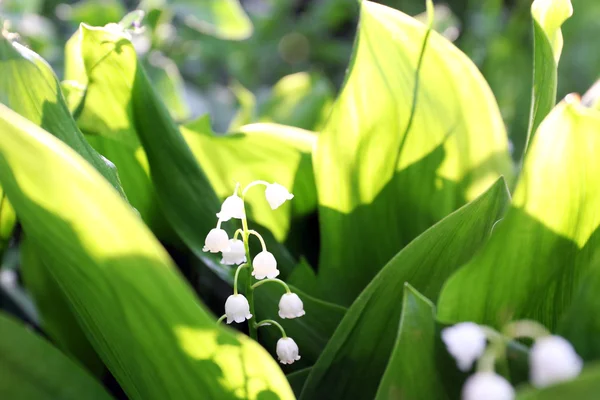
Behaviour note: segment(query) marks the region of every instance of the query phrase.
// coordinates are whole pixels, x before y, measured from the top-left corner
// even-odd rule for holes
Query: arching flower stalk
[[[218,219],[216,228],[212,229],[206,237],[204,250],[213,253],[222,252],[222,258],[221,263],[225,265],[238,265],[234,275],[233,295],[229,296],[225,304],[225,313],[217,322],[225,320],[226,324],[248,322],[255,315],[253,297],[253,292],[261,285],[271,282],[281,285],[285,291],[280,300],[278,314],[283,319],[297,318],[305,315],[303,303],[299,296],[291,291],[288,285],[277,277],[280,273],[277,267],[277,261],[273,254],[268,251],[265,241],[257,231],[249,229],[245,208],[245,196],[250,188],[261,185],[265,186],[265,199],[273,210],[294,197],[285,187],[277,183],[270,183],[258,180],[250,183],[240,192],[240,184],[236,184],[233,194],[225,199],[220,210],[216,215]],[[282,338],[278,341],[276,351],[279,361],[284,364],[290,364],[300,359],[298,346],[295,341],[287,336],[282,326],[274,320],[265,320],[258,323],[249,322],[249,332],[251,337],[257,341],[257,328],[265,326],[274,325],[278,327],[282,334]],[[230,239],[226,231],[221,228],[222,222],[240,219],[242,228],[235,231],[234,237]],[[251,268],[251,273],[244,290],[244,294],[238,293],[238,281],[240,273],[244,268]],[[250,236],[255,236],[260,241],[261,251],[252,258],[249,248],[249,242]]]

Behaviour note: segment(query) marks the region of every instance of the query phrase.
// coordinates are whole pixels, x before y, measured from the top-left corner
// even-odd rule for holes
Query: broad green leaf
[[[583,107],[576,96],[571,95],[558,105],[540,125],[526,158],[522,174],[513,197],[512,205],[502,221],[498,223],[490,240],[480,252],[447,282],[438,304],[438,318],[444,322],[473,321],[499,327],[513,319],[531,318],[539,321],[551,329],[555,328],[559,318],[572,301],[572,295],[582,276],[590,267],[590,261],[599,244],[600,215],[597,210],[600,199],[600,187],[597,178],[600,174],[600,165],[597,161],[597,155],[600,150],[600,112]]]
[[[559,333],[570,341],[573,345],[578,354],[586,360],[596,360],[600,359],[600,322],[597,317],[600,312],[600,296],[598,295],[600,287],[600,253],[598,253],[593,260],[589,271],[582,277],[580,285],[574,293],[573,301],[561,320],[559,326]]]
[[[190,111],[185,101],[184,94],[184,83],[176,64],[170,59],[158,52],[154,51],[147,58],[144,63],[144,67],[148,74],[157,92],[169,110],[172,117],[176,120],[183,120],[189,117]]]
[[[451,43],[419,22],[400,12],[369,1],[363,1],[354,53],[344,87],[320,136],[314,153],[315,175],[319,198],[319,215],[321,230],[321,252],[318,271],[323,299],[349,305],[384,264],[405,245],[433,224],[479,194],[502,174],[510,181],[512,170],[505,129],[490,89],[473,63]]]
[[[20,264],[24,285],[33,298],[40,316],[40,324],[44,331],[61,350],[75,358],[97,377],[104,371],[104,366],[85,336],[74,315],[70,310],[68,302],[51,273],[49,265],[42,259],[34,244],[25,236],[20,243]]]
[[[16,216],[14,210],[12,206],[8,200],[2,188],[0,188],[0,254],[2,254],[9,243],[13,231],[16,223]]]
[[[333,87],[326,78],[317,74],[311,74],[303,72],[285,76],[273,86],[271,95],[263,105],[258,109],[258,122],[271,122],[288,125],[311,130],[319,130],[322,126],[323,122],[328,115],[333,101]]]
[[[20,322],[0,312],[0,372],[0,392],[3,398],[25,400],[78,400],[82,399],[107,400],[112,399],[99,382],[95,381],[83,368],[60,352],[49,343],[34,333]]]
[[[0,35],[0,102],[51,133],[71,147],[98,170],[118,191],[122,192],[118,176],[113,164],[94,150],[88,143],[77,127],[70,113],[60,89],[60,85],[50,66],[40,56],[23,46]]]
[[[524,149],[527,151],[527,146],[540,124],[556,104],[557,82],[557,69],[563,45],[563,39],[560,27],[574,13],[570,0],[535,0],[531,7],[531,14],[533,19],[534,45],[533,84],[530,119],[527,141]]]
[[[180,127],[182,134],[218,196],[223,199],[232,194],[237,181],[244,186],[257,179],[280,183],[296,195],[293,200],[285,203],[275,211],[271,209],[264,196],[264,186],[251,190],[246,197],[249,218],[268,228],[280,242],[286,238],[290,227],[292,214],[301,215],[306,214],[316,209],[316,191],[312,168],[311,151],[317,137],[311,132],[296,128],[273,124],[253,124],[241,128],[239,133],[232,133],[225,135],[215,135],[210,131]]]
[[[4,137],[0,144],[0,181],[13,205],[28,237],[35,243],[41,257],[52,266],[51,273],[63,292],[86,335],[130,399],[201,398],[225,399],[277,397],[289,400],[294,397],[284,376],[274,360],[256,343],[244,336],[219,327],[182,278],[166,252],[129,206],[92,167],[73,151],[49,134],[4,106],[0,106],[0,131]]]
[[[156,7],[160,4],[174,11],[190,27],[200,32],[211,35],[221,39],[232,40],[243,40],[248,38],[252,35],[253,29],[252,23],[244,11],[238,0],[155,0],[153,6]]]
[[[135,51],[128,41],[116,35],[82,25],[79,30],[67,43],[65,61],[65,77],[67,81],[62,84],[69,87],[70,106],[76,118],[78,125],[94,148],[114,163],[120,172],[120,179],[129,201],[155,233],[163,240],[171,241],[171,232],[160,209],[155,189],[150,177],[147,157],[137,136],[132,100],[131,87],[135,76],[136,58]],[[112,40],[121,40],[119,47],[120,57],[109,57],[116,46]],[[101,44],[104,35],[112,41]]]
[[[589,400],[596,400],[600,391],[600,367],[596,364],[584,368],[581,375],[574,380],[558,384],[542,389],[537,389],[529,388],[520,390],[517,394],[516,400],[562,400],[566,399]]]
[[[396,339],[390,359],[377,391],[376,400],[403,399],[448,399],[436,371],[435,348],[436,330],[434,305],[406,282],[404,286],[404,298],[402,304],[402,314]]]
[[[79,1],[71,5],[63,4],[58,8],[57,12],[61,18],[66,19],[78,24],[83,23],[94,25],[104,25],[110,23],[117,23],[128,12],[121,0],[104,0],[100,1],[94,0]]]
[[[236,97],[239,106],[238,110],[229,124],[228,131],[236,131],[245,125],[255,122],[256,106],[256,98],[252,92],[246,88],[239,82],[236,81],[231,84],[230,89]]]
[[[382,375],[392,354],[402,312],[403,286],[407,282],[426,297],[435,301],[444,282],[454,271],[472,257],[488,237],[490,231],[508,199],[508,193],[504,180],[500,179],[480,197],[451,214],[419,236],[401,251],[379,272],[348,310],[311,372],[302,393],[301,399],[317,398],[320,393],[327,393],[329,399],[374,399]]]
[[[299,397],[307,377],[310,372],[311,368],[309,367],[294,372],[286,376],[296,396]]]

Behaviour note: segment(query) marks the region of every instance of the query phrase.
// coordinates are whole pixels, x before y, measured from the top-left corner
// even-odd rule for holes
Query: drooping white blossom
[[[277,268],[277,262],[273,254],[265,250],[263,250],[255,256],[252,264],[253,268],[252,275],[258,280],[266,278],[272,279],[279,275],[279,271]]]
[[[250,313],[250,307],[247,299],[243,295],[239,294],[235,294],[229,296],[226,301],[225,306],[225,312],[227,320],[227,324],[230,324],[233,320],[237,323],[241,323],[248,319],[248,320],[253,316]]]
[[[215,215],[223,221],[229,221],[231,218],[242,219],[244,214],[244,203],[241,197],[240,198],[236,193],[226,198],[222,204],[220,212]]]
[[[285,293],[281,298],[279,304],[279,316],[284,319],[291,319],[303,316],[305,312],[303,308],[303,303],[297,294],[293,293]]]
[[[205,245],[202,251],[214,253],[225,251],[229,248],[229,239],[226,231],[222,229],[218,228],[213,228],[208,234],[205,240]]]
[[[244,242],[240,240],[236,239],[229,239],[229,248],[222,252],[222,258],[221,263],[227,265],[237,265],[246,262],[246,257],[245,253]]]
[[[276,348],[277,357],[282,364],[291,364],[301,358],[299,355],[299,349],[297,345],[293,339],[289,337],[283,337],[278,340]]]
[[[281,206],[285,201],[290,200],[294,197],[285,187],[277,183],[273,183],[266,186],[265,194],[266,198],[271,208],[274,210]]]
[[[491,372],[479,372],[469,377],[465,383],[462,390],[462,400],[513,400],[515,396],[515,392],[514,389],[508,381],[501,376]]]
[[[476,360],[483,354],[486,346],[486,339],[485,334],[479,325],[472,322],[463,322],[442,330],[441,336],[449,352],[456,360],[458,368],[463,371],[468,371]]]
[[[533,385],[540,388],[552,385],[561,382],[573,379],[579,375],[583,366],[583,361],[577,354],[571,344],[565,339],[559,336],[552,335],[539,338],[535,342],[531,349],[529,357],[530,369],[530,380]]]

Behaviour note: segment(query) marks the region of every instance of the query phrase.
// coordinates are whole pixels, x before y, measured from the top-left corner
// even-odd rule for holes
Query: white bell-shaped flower
[[[229,248],[229,239],[226,231],[222,229],[218,228],[213,228],[208,234],[205,240],[205,245],[203,249],[204,252],[210,251],[211,253],[215,253],[225,251]]]
[[[303,303],[297,294],[293,293],[285,293],[281,298],[279,304],[279,316],[284,319],[291,319],[303,316],[305,312],[303,308]]]
[[[220,212],[215,215],[222,221],[228,221],[232,218],[242,219],[244,214],[244,203],[241,197],[234,193],[234,194],[226,198],[222,204]]]
[[[513,400],[515,396],[515,392],[514,389],[508,381],[501,376],[491,372],[479,372],[469,377],[463,387],[462,392],[462,400]]]
[[[291,364],[296,361],[300,359],[298,346],[292,338],[288,337],[283,337],[278,340],[276,347],[277,356],[279,360],[282,364]]]
[[[222,258],[221,263],[227,265],[237,265],[246,262],[245,250],[243,241],[235,239],[229,239],[229,248],[222,252]]]
[[[247,299],[243,295],[239,294],[235,294],[228,297],[225,304],[225,312],[227,319],[227,324],[230,324],[233,320],[237,323],[241,323],[248,319],[248,320],[253,316],[250,313],[250,307]]]
[[[281,206],[286,200],[291,200],[294,196],[283,186],[277,183],[273,183],[266,186],[265,194],[266,198],[271,208],[274,210]]]
[[[465,322],[443,329],[441,336],[449,352],[456,360],[458,368],[462,371],[468,371],[476,360],[483,354],[486,346],[486,339],[485,334],[479,325],[472,322]]]
[[[260,280],[265,278],[271,279],[276,277],[279,275],[279,271],[277,268],[277,262],[273,254],[265,250],[257,254],[254,259],[252,264],[253,268],[252,274],[256,279]]]
[[[537,339],[532,347],[529,357],[530,369],[530,380],[533,385],[540,388],[552,385],[561,382],[571,380],[579,375],[583,366],[583,361],[577,354],[571,344],[565,339],[559,336],[547,336]]]

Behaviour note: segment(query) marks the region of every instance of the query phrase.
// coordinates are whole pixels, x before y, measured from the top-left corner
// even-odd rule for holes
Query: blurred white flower
[[[237,323],[241,323],[248,319],[248,320],[253,316],[250,313],[250,309],[248,301],[243,295],[239,294],[235,294],[228,297],[225,304],[225,312],[227,319],[227,324],[230,324],[233,320]]]
[[[281,298],[279,304],[279,316],[284,319],[291,319],[303,316],[305,312],[303,308],[303,303],[297,294],[293,293],[285,293]]]
[[[442,330],[441,336],[449,352],[456,360],[458,368],[462,371],[466,371],[470,369],[475,361],[483,354],[486,346],[486,339],[485,334],[479,325],[472,322],[464,322]]]
[[[462,400],[513,400],[515,396],[514,390],[510,383],[507,380],[493,372],[479,372],[469,377],[463,387],[462,392]]]
[[[533,385],[540,388],[552,385],[561,382],[571,380],[579,375],[583,366],[583,361],[576,353],[571,344],[565,339],[559,336],[547,336],[537,339],[532,347],[529,357],[530,367],[530,379]]]
[[[258,280],[266,278],[272,279],[279,275],[279,271],[277,268],[277,263],[275,258],[272,253],[264,250],[257,254],[254,259],[252,264],[253,268],[252,275]]]
[[[237,265],[246,262],[245,250],[243,241],[235,239],[229,239],[229,248],[222,252],[223,257],[222,258],[221,263],[227,265]]]
[[[277,183],[268,184],[265,191],[265,195],[270,207],[274,210],[280,206],[287,200],[291,200],[294,196],[283,186]]]
[[[211,253],[215,253],[225,251],[229,248],[229,239],[226,231],[222,229],[218,228],[213,228],[208,234],[205,240],[205,245],[203,249],[204,252],[210,251]]]
[[[276,352],[279,360],[282,364],[291,364],[295,361],[300,360],[299,349],[297,345],[293,339],[289,337],[283,337],[278,340],[276,348]]]
[[[226,198],[223,203],[221,207],[221,211],[215,215],[221,220],[224,221],[229,221],[231,218],[242,219],[244,214],[244,203],[241,197],[234,193],[234,194]]]

